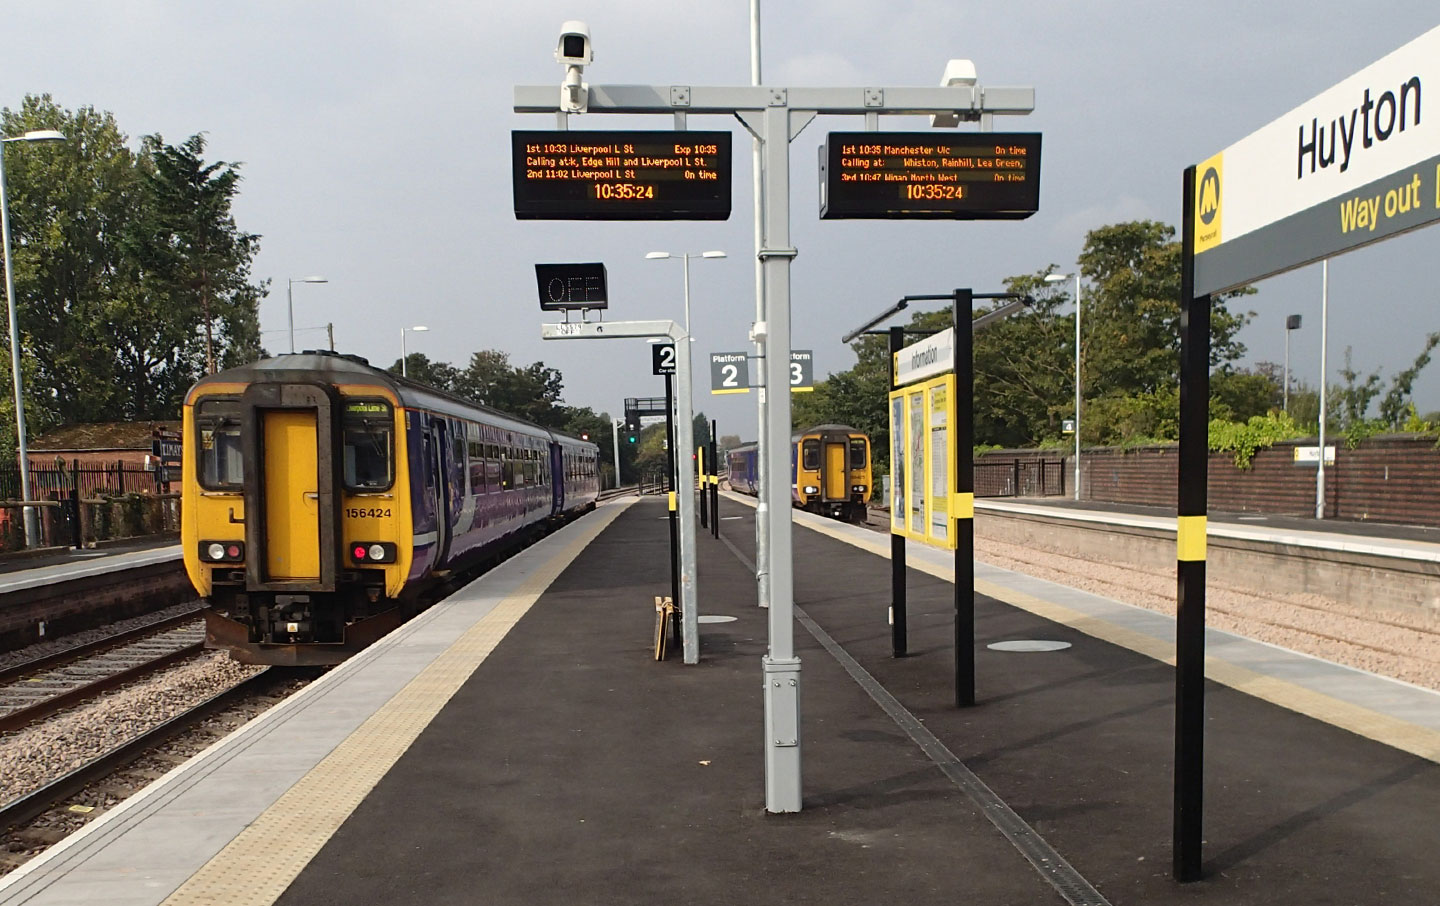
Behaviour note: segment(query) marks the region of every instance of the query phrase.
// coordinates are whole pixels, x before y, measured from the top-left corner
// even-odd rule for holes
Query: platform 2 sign
[[[519,219],[598,220],[726,220],[731,212],[731,132],[712,131],[518,131],[512,131],[512,167],[515,217]]]
[[[746,352],[724,352],[710,354],[712,394],[724,394],[747,393],[750,387],[748,357]]]
[[[820,150],[820,219],[1025,219],[1038,211],[1041,144],[1040,133],[935,133],[833,132]]]
[[[671,344],[657,344],[652,346],[652,373],[657,376],[675,374],[676,368],[675,346]]]

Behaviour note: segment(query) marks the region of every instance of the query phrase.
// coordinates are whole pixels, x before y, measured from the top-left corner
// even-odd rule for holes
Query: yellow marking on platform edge
[[[1183,561],[1204,561],[1206,557],[1206,542],[1207,516],[1178,516],[1177,521],[1177,559]]]
[[[1422,758],[1440,764],[1440,733],[1225,661],[1207,655],[1206,678],[1291,711],[1299,713]],[[977,579],[974,586],[977,592],[1094,637],[1173,666],[1175,662],[1173,643],[1128,629],[1050,601]],[[889,560],[890,552],[887,536],[877,536],[878,540],[848,537],[838,529],[799,522],[795,523]],[[942,580],[953,582],[953,567],[944,567],[911,558],[906,565]],[[753,506],[748,499],[738,499]]]
[[[577,526],[581,529],[573,541],[536,568],[535,572],[446,650],[171,895],[163,906],[222,904],[229,906],[269,906],[281,895],[453,695],[567,566],[629,505],[606,506]]]

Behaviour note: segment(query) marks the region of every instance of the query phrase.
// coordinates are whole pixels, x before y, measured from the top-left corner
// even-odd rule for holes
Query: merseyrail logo
[[[1213,157],[1199,165],[1197,171],[1199,178],[1195,193],[1195,227],[1194,252],[1198,254],[1221,243],[1223,153]]]

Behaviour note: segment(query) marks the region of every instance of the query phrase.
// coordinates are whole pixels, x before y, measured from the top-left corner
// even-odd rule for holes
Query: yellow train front
[[[463,569],[476,566],[543,533],[551,524],[594,507],[598,490],[597,447],[378,370],[353,357],[308,353],[267,359],[205,378],[189,391],[183,413],[182,546],[188,576],[206,603],[206,647],[225,649],[241,662],[303,666],[337,664],[413,615],[422,593]]]
[[[856,522],[865,522],[872,489],[870,447],[867,435],[849,426],[826,423],[792,436],[792,492],[795,505],[812,512]]]

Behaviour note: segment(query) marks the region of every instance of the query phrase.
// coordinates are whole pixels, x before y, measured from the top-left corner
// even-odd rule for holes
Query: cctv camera
[[[593,50],[588,26],[584,21],[570,20],[563,23],[555,54],[556,62],[572,66],[584,66],[593,62]]]

